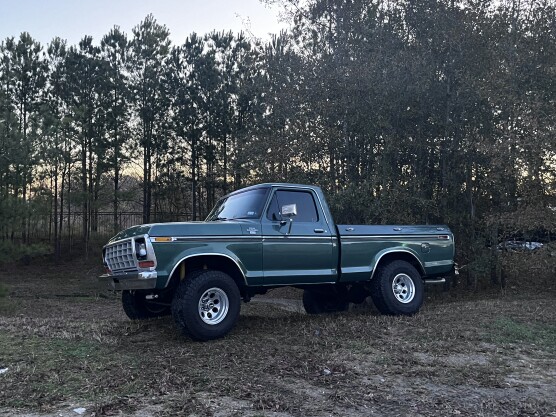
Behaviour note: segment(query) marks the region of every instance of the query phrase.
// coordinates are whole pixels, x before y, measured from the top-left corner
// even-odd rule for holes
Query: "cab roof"
[[[239,189],[228,194],[225,196],[228,196],[247,191],[261,188],[282,187],[300,188],[311,189],[320,191],[320,187],[312,185],[305,184],[283,183],[261,183],[263,184],[258,184],[240,189]]]

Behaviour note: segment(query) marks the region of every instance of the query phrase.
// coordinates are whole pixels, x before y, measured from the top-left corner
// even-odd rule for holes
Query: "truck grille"
[[[136,261],[133,251],[133,239],[129,239],[110,246],[106,247],[105,254],[105,262],[111,271],[115,271],[135,269],[137,268]]]

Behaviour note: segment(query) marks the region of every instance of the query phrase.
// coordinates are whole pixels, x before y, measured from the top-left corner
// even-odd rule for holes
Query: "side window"
[[[271,200],[267,213],[267,217],[269,220],[276,221],[281,220],[280,209],[282,206],[290,204],[296,204],[297,208],[297,215],[293,220],[297,222],[318,222],[319,218],[316,206],[312,193],[303,191],[288,191],[280,190],[275,192]]]

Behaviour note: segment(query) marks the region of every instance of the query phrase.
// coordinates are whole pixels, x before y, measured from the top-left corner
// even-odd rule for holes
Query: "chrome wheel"
[[[400,273],[395,276],[392,282],[392,288],[394,295],[398,301],[405,304],[411,302],[415,295],[415,285],[411,277],[404,273]]]
[[[212,325],[220,323],[227,315],[229,307],[229,302],[227,294],[220,288],[213,287],[205,291],[199,300],[198,307],[198,311],[201,318],[205,323]]]

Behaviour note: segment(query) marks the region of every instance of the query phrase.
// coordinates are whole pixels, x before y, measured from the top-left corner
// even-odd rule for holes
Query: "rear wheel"
[[[143,291],[134,291],[126,290],[122,292],[122,304],[124,311],[129,318],[133,320],[141,320],[164,316],[170,314],[170,306],[166,303],[161,302],[157,299],[149,300],[145,297],[152,293]]]
[[[185,334],[196,340],[204,341],[224,337],[235,325],[239,316],[241,299],[239,290],[233,279],[228,275],[220,271],[206,270],[187,278],[180,283],[172,304],[172,312],[180,330]]]
[[[371,283],[372,288],[371,295],[374,303],[379,311],[384,314],[395,315],[408,315],[415,314],[420,308],[423,302],[424,294],[424,286],[421,276],[414,266],[407,262],[399,260],[390,263],[380,268]]]
[[[309,314],[333,313],[347,310],[349,306],[349,302],[345,300],[345,297],[333,291],[312,290],[306,289],[303,294],[303,304],[305,311]]]

